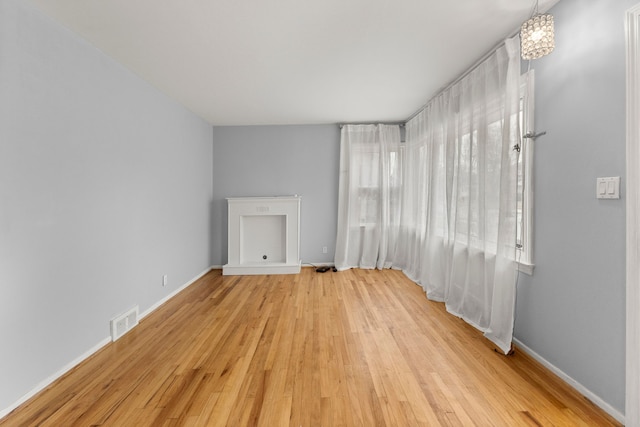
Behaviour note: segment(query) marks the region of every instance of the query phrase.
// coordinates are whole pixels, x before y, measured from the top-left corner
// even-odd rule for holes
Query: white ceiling
[[[514,32],[531,13],[533,0],[148,0],[31,0],[37,7],[170,96],[214,125],[303,124],[355,122],[403,121],[500,41]],[[540,10],[546,10],[559,0],[540,0]]]

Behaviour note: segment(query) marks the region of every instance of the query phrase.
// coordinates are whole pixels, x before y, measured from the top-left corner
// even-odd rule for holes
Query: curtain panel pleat
[[[430,299],[445,302],[448,311],[480,329],[505,353],[510,351],[513,329],[516,283],[516,216],[517,154],[511,148],[519,139],[519,84],[520,68],[518,39],[513,37],[463,78],[437,96],[406,125],[406,143],[399,144],[399,129],[395,126],[373,125],[344,126],[342,130],[338,230],[335,262],[338,270],[352,267],[371,268],[398,268],[422,286]]]

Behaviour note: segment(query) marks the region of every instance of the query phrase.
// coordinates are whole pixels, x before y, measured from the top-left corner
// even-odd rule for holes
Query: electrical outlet
[[[323,246],[322,249],[322,253],[325,254],[329,251],[328,250],[326,246]]]
[[[163,275],[162,284],[163,287],[167,286],[168,280],[168,275],[164,274],[166,275]]]

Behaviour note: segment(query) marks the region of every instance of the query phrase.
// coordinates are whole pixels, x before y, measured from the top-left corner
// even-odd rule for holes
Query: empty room
[[[640,426],[640,0],[498,0],[300,1],[0,0],[0,426],[511,426]]]

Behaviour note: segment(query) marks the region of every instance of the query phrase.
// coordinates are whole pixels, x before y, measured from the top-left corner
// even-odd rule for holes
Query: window
[[[517,238],[516,242],[517,252],[517,259],[520,271],[529,274],[533,274],[533,161],[534,139],[521,137],[520,142],[520,154],[518,164],[518,179],[517,186],[518,190],[517,203]],[[535,133],[534,122],[534,71],[532,70],[522,75],[520,106],[520,127],[522,135]]]
[[[357,189],[358,209],[353,210],[353,224],[358,224],[362,227],[374,227],[379,225],[382,206],[382,193],[388,189],[388,202],[393,206],[399,206],[400,200],[401,167],[400,163],[401,159],[400,153],[401,147],[394,148],[382,153],[379,146],[364,145],[354,148],[361,160],[356,180],[359,184]],[[382,186],[380,174],[384,174],[388,182],[388,186]],[[380,155],[387,157],[381,160]]]
[[[534,139],[522,137],[527,134],[534,134],[534,70],[522,74],[520,92],[519,125],[520,133],[517,137],[517,146],[519,150],[517,174],[516,221],[516,259],[520,271],[532,275],[533,270],[533,161]],[[483,223],[469,211],[464,208],[469,204],[471,195],[468,188],[463,188],[457,196],[459,208],[456,214],[456,228],[461,231],[456,233],[456,241],[471,246],[482,247],[495,254],[497,244],[496,238],[498,224],[490,222]],[[459,174],[457,178],[467,182],[477,183],[479,179],[470,179],[469,175],[476,175],[478,171],[473,152],[478,152],[478,133],[476,129],[470,134],[461,135],[460,153],[455,156],[462,167],[457,169]],[[501,155],[499,150],[503,123],[500,119],[488,125],[487,132],[483,137],[486,142],[484,155],[496,158]],[[484,170],[487,185],[499,186],[500,180],[499,174],[494,174],[492,170]],[[499,201],[495,199],[487,199],[486,206],[492,206],[496,216]],[[442,230],[442,219],[439,223]],[[491,216],[491,211],[486,214]]]

